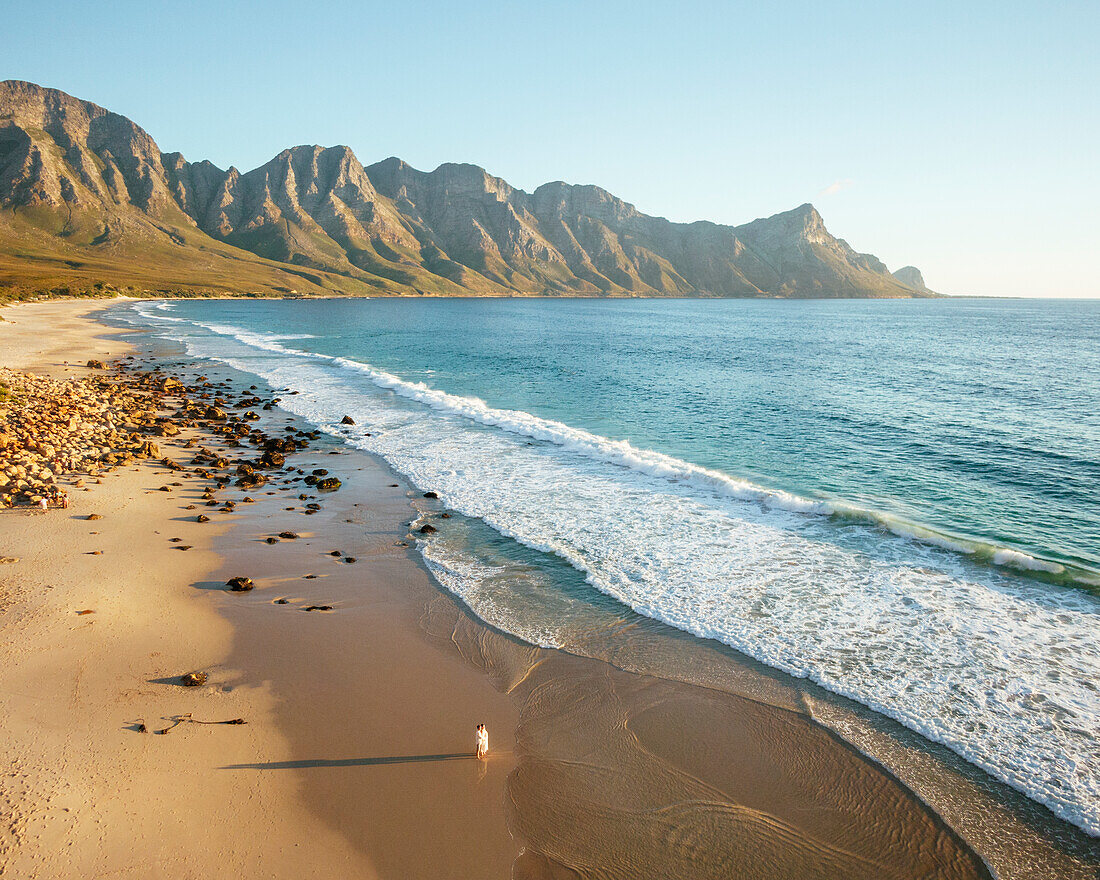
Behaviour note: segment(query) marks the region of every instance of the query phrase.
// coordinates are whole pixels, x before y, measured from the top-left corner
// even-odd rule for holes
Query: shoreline
[[[874,754],[890,748],[871,739],[860,752],[854,743],[862,729],[843,739],[813,717],[844,712],[809,688],[782,681],[786,708],[549,649],[533,648],[482,623],[433,580],[403,526],[417,517],[409,487],[375,459],[326,440],[289,461],[296,468],[326,467],[345,482],[308,520],[289,486],[201,527],[165,520],[163,497],[143,495],[140,470],[91,495],[121,509],[139,495],[142,515],[163,529],[203,531],[181,567],[179,555],[137,546],[120,532],[115,552],[141,555],[143,571],[173,570],[164,588],[177,615],[189,617],[188,638],[201,631],[213,682],[198,695],[208,705],[250,714],[246,728],[184,728],[155,744],[185,744],[178,754],[225,800],[184,810],[165,849],[189,853],[201,835],[219,867],[231,852],[240,877],[265,867],[308,877],[338,868],[342,876],[432,876],[442,870],[475,876],[574,877],[581,866],[613,865],[630,877],[665,858],[676,876],[706,876],[703,866],[737,877],[764,862],[781,866],[776,876],[985,876],[984,870],[944,819],[918,798],[907,776]],[[73,316],[71,304],[19,307],[43,311],[79,337],[22,353],[21,369],[121,348],[118,338],[93,340],[106,329],[93,313],[118,301],[110,299]],[[239,791],[264,804],[261,853],[234,833],[210,846],[210,820],[240,806]],[[457,757],[480,720],[492,731],[493,756],[481,777]],[[733,847],[706,850],[708,863],[668,842],[702,829]],[[254,576],[258,589],[240,597],[220,591],[227,576]],[[62,820],[40,813],[39,854]],[[26,736],[39,721],[30,711],[0,730],[6,741],[23,721]],[[184,655],[178,654],[148,674],[180,674]],[[680,804],[675,821],[653,824],[648,814]],[[149,761],[139,770],[163,781],[174,769]],[[71,581],[73,561],[62,558],[50,579]],[[154,702],[158,687],[147,681],[132,697]],[[297,530],[302,537],[268,546],[264,537]],[[328,545],[358,559],[352,566],[327,557]],[[299,607],[324,602],[336,610],[299,614]],[[0,678],[3,692],[23,669],[17,664]],[[0,872],[9,853],[27,853],[25,844],[0,851]],[[85,732],[110,739],[117,725]],[[270,421],[301,423],[276,409]],[[169,503],[200,488],[187,482]],[[160,684],[172,699],[192,694]],[[111,663],[120,646],[113,644],[103,660]],[[101,829],[122,819],[104,814]],[[166,623],[142,620],[146,632]]]

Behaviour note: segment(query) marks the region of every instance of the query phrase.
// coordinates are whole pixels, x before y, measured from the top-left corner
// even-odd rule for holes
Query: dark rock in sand
[[[252,590],[255,584],[251,578],[238,576],[230,579],[225,584],[233,591],[243,592]]]
[[[196,687],[205,685],[208,679],[208,674],[205,672],[192,672],[180,676],[180,681],[183,686],[188,687]]]
[[[260,466],[270,468],[282,467],[285,463],[285,457],[280,451],[272,449],[268,449],[260,459]]]
[[[299,538],[298,534],[292,531],[284,531],[279,534],[280,538],[293,540]]]
[[[317,477],[322,477],[327,476],[329,472],[327,469],[320,468],[312,471],[311,474]]]
[[[333,606],[327,605],[310,605],[302,608],[303,611],[329,611],[333,610]]]
[[[437,493],[433,491],[430,491],[423,493],[423,498],[436,499],[439,497]]]
[[[98,514],[93,513],[86,516],[85,519],[90,521],[99,520],[103,517]]]
[[[341,551],[337,550],[332,550],[334,551],[330,551],[328,555],[332,556],[333,557],[340,557],[343,555]]]
[[[205,515],[201,514],[195,517],[195,521],[199,523],[206,523],[210,521],[209,517]]]
[[[426,524],[419,529],[420,534],[429,534],[437,532],[436,528],[430,524]]]
[[[343,425],[354,425],[356,424],[353,418],[348,415],[346,415],[342,418],[341,423]]]
[[[316,484],[317,491],[329,492],[338,490],[342,484],[339,478],[330,476],[322,478]]]
[[[279,543],[279,539],[275,537],[268,537],[264,540],[268,544],[275,544]]]
[[[92,359],[87,361],[87,367],[94,369],[105,369],[105,364],[99,360]]]
[[[344,557],[344,562],[347,564],[353,564],[357,562],[357,558],[348,556],[349,557]]]

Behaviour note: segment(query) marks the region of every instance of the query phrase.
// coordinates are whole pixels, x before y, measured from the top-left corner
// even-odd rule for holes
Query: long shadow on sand
[[[314,759],[226,765],[219,769],[257,769],[261,770],[276,769],[295,769],[364,766],[457,760],[476,760],[476,756],[469,752],[446,754],[432,754],[336,759]]]

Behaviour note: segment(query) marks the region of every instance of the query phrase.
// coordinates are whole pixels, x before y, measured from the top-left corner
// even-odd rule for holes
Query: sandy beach
[[[152,459],[128,465],[77,488],[68,476],[70,507],[40,515],[23,508],[0,510],[0,556],[17,559],[0,567],[0,806],[0,876],[18,878],[113,877],[569,878],[690,877],[989,878],[998,828],[1023,839],[1034,873],[1015,861],[998,875],[1087,877],[1093,867],[1087,846],[1036,830],[1015,800],[899,739],[894,727],[855,723],[856,712],[811,687],[731,659],[729,653],[686,638],[675,663],[715,666],[728,679],[753,678],[750,696],[680,681],[670,660],[668,677],[643,674],[619,664],[533,647],[484,625],[435,583],[415,549],[414,529],[446,512],[374,459],[325,438],[294,454],[258,489],[227,487],[216,498],[240,502],[231,510],[203,506],[211,481],[197,473],[188,439],[237,461],[253,454],[195,427],[157,442],[181,472]],[[153,366],[146,352],[96,320],[103,303],[50,302],[5,309],[0,331],[0,366],[58,378],[92,374],[86,360],[135,355],[137,368]],[[267,433],[310,428],[274,407],[255,423]],[[342,480],[340,491],[319,496],[299,478],[321,468]],[[174,371],[189,388],[223,378],[199,364]],[[482,722],[492,734],[489,760],[474,759],[474,726]],[[255,590],[235,594],[224,585],[233,576],[253,578]],[[202,687],[183,687],[178,677],[194,670],[209,674]],[[965,819],[982,797],[993,820]],[[187,712],[191,719],[157,735]]]

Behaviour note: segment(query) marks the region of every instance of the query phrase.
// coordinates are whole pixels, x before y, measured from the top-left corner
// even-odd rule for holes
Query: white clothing
[[[477,731],[477,755],[480,756],[487,754],[489,746],[488,739],[488,734],[486,729],[483,728]]]

